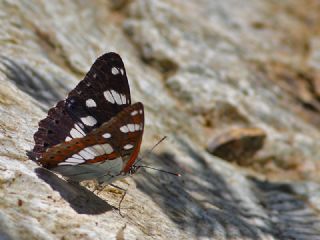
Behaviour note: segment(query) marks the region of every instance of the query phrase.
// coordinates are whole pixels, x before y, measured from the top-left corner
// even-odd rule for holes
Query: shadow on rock
[[[185,172],[180,172],[183,176],[180,178],[158,172],[152,174],[145,171],[135,178],[138,188],[149,195],[163,210],[178,227],[183,230],[189,232],[197,238],[205,237],[223,239],[264,239],[267,237],[292,236],[293,231],[289,231],[290,227],[286,228],[281,227],[286,220],[277,215],[279,219],[275,225],[272,221],[274,207],[266,209],[265,204],[260,201],[259,197],[264,190],[264,188],[248,180],[247,184],[243,184],[243,189],[235,189],[235,185],[228,183],[228,178],[224,177],[216,170],[199,154],[195,151],[186,142],[182,141],[180,143],[185,153],[196,161],[197,166],[183,166]],[[158,155],[154,154],[150,156],[154,162],[161,164],[160,168],[173,171],[179,171],[183,167],[179,167],[178,162],[175,156],[169,153],[163,153]],[[314,234],[319,233],[314,229],[307,232],[305,226],[297,224],[295,229],[304,229],[305,234],[296,232],[296,234],[303,237],[303,239],[317,239]],[[302,201],[298,202],[304,206],[299,206],[299,209],[305,209],[309,207]],[[279,196],[279,192],[273,197]],[[302,222],[305,216],[301,217]],[[284,206],[288,204],[283,202]]]
[[[268,213],[268,221],[271,228],[276,230],[273,235],[279,239],[304,239],[320,240],[320,224],[319,213],[307,199],[298,192],[295,191],[301,187],[299,184],[289,183],[274,183],[266,181],[262,181],[251,177],[251,182],[255,185],[256,195],[259,200],[262,207],[263,207],[264,211]]]
[[[90,191],[84,187],[83,187],[76,183],[70,183],[65,181],[46,169],[42,168],[36,168],[35,171],[38,177],[50,185],[52,189],[59,192],[62,198],[66,200],[75,211],[80,214],[90,214],[95,215],[104,213],[113,209],[114,208],[104,200],[100,198]]]
[[[0,71],[4,72],[8,78],[16,84],[18,88],[27,93],[37,100],[46,105],[51,106],[59,100],[64,98],[66,93],[56,90],[58,85],[61,89],[69,89],[60,79],[56,79],[55,83],[57,86],[54,86],[38,72],[34,69],[25,64],[21,64],[9,58],[4,56],[0,56],[0,62],[4,67],[2,70],[0,67]],[[41,105],[38,106],[44,110],[47,110]]]
[[[230,239],[240,237],[247,239],[259,239],[259,232],[256,227],[252,226],[242,216],[256,217],[250,210],[246,208],[229,187],[221,175],[208,165],[207,161],[184,142],[181,142],[184,146],[186,153],[195,160],[197,164],[197,168],[192,168],[185,165],[185,172],[180,172],[182,175],[181,179],[167,174],[156,172],[152,175],[147,173],[141,174],[136,180],[138,188],[148,194],[178,226],[181,230],[189,232],[197,238],[205,237],[216,238],[220,237]],[[177,171],[181,170],[175,156],[169,153],[149,156],[156,162],[162,165],[160,168]]]

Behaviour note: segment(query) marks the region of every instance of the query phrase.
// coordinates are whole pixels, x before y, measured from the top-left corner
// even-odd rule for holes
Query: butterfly
[[[43,167],[58,173],[72,181],[79,182],[85,180],[95,180],[101,184],[109,184],[120,178],[133,174],[137,169],[136,164],[143,136],[144,124],[144,108],[141,102],[131,104],[130,90],[123,61],[117,53],[109,52],[99,57],[81,82],[70,92],[65,100],[60,101],[48,111],[47,117],[40,121],[38,130],[34,135],[35,147],[27,153],[28,157]]]

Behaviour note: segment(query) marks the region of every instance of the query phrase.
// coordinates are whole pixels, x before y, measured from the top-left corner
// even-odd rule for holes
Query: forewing
[[[130,91],[123,62],[118,54],[114,53],[107,53],[97,59],[83,80],[77,85],[75,89],[70,92],[67,99],[66,98],[68,112],[76,119],[82,121],[87,129],[90,130],[102,124],[110,119],[126,107],[131,104]],[[91,124],[86,124],[85,118],[89,116],[93,116],[97,123],[93,125]]]
[[[119,55],[115,53],[107,53],[97,59],[85,77],[69,94],[67,99],[59,102],[56,106],[49,110],[47,117],[39,122],[39,130],[34,134],[35,145],[34,149],[28,153],[29,158],[33,160],[38,160],[47,149],[60,143],[71,140],[75,138],[81,138],[104,123],[108,121],[122,110],[131,104],[130,92],[125,70],[124,65]]]

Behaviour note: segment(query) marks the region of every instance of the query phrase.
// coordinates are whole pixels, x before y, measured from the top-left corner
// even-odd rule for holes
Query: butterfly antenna
[[[135,164],[135,165],[139,162],[143,160],[145,157],[150,155],[157,146],[167,138],[167,136],[165,136],[161,138],[150,150],[145,153],[139,158]]]
[[[155,168],[148,166],[140,165],[137,167],[142,168],[147,168],[152,169],[157,171],[162,172],[173,175],[180,177],[181,175],[182,174],[167,171],[160,169]]]
[[[167,171],[160,169],[159,169],[152,167],[143,165],[139,165],[137,166],[137,163],[143,160],[143,158],[151,154],[156,147],[168,137],[166,136],[165,136],[159,140],[152,148],[141,156],[134,165],[136,166],[136,168],[147,168],[155,170],[161,172],[169,174],[176,176],[181,176],[181,174]]]

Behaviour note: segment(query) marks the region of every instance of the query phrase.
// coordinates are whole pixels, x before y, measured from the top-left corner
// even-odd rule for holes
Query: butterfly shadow
[[[304,202],[299,195],[292,190],[292,186],[285,183],[274,183],[261,181],[251,178],[247,179],[250,184],[245,186],[249,191],[235,189],[234,185],[215,168],[204,157],[185,141],[181,140],[180,145],[188,156],[194,160],[196,164],[191,167],[186,164],[180,164],[183,160],[178,160],[180,156],[167,152],[150,155],[151,161],[160,165],[159,168],[174,171],[179,171],[183,177],[179,178],[159,172],[143,171],[143,173],[135,176],[137,188],[146,193],[180,229],[193,235],[197,238],[215,238],[219,232],[225,234],[226,239],[262,239],[261,235],[272,236],[276,239],[296,239],[298,233],[306,239],[318,239],[320,222],[315,212],[310,209],[308,203]],[[249,196],[245,196],[248,192],[255,193],[254,203],[249,204],[247,200]],[[275,223],[270,219],[272,216],[280,222]],[[257,211],[260,207],[264,211]]]
[[[219,172],[212,168],[204,158],[185,142],[182,141],[181,144],[188,156],[194,159],[197,164],[196,168],[180,165],[178,159],[179,157],[169,152],[165,152],[151,155],[152,161],[160,164],[159,168],[169,170],[179,171],[183,177],[179,178],[163,173],[157,172],[146,171],[135,179],[138,189],[148,194],[159,207],[161,207],[168,217],[175,223],[178,228],[195,236],[195,238],[211,238],[224,228],[237,229],[240,236],[246,239],[259,239],[259,232],[267,232],[267,229],[258,228],[249,224],[244,218],[250,219],[261,218],[253,212],[249,210],[229,185]],[[226,236],[230,238],[236,237],[227,231]]]
[[[55,174],[46,169],[42,168],[36,168],[35,171],[38,177],[50,185],[52,189],[58,192],[64,200],[66,200],[75,211],[80,214],[85,214],[96,215],[104,213],[114,209],[111,205],[110,205],[104,200],[100,198],[92,192],[77,183],[72,182],[68,182],[60,178]]]

